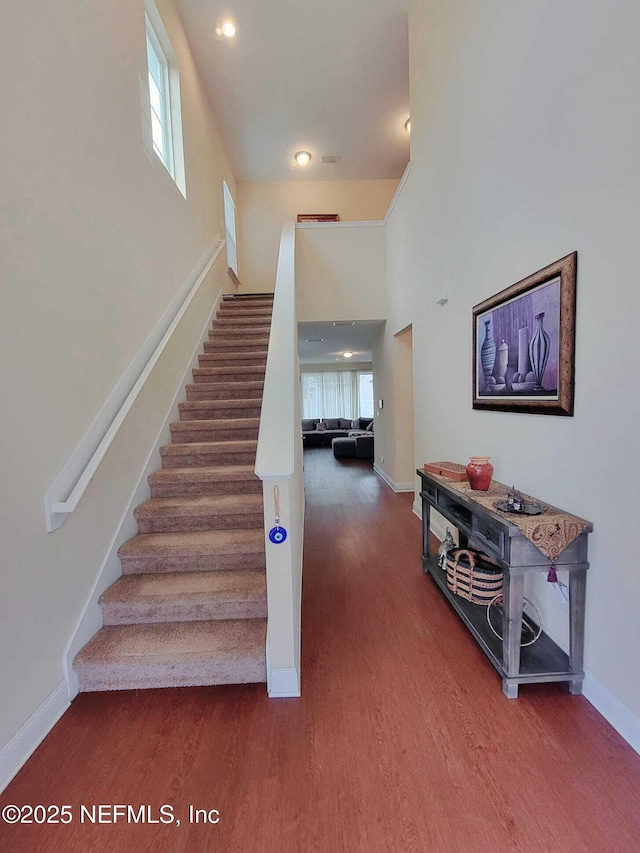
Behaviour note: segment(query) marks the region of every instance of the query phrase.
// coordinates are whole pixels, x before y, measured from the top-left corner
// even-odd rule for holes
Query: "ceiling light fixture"
[[[225,20],[222,24],[217,26],[214,31],[216,38],[221,39],[227,38],[229,39],[234,37],[236,33],[236,28],[234,23],[230,20]]]
[[[298,151],[295,155],[295,159],[299,166],[307,166],[311,159],[312,159],[311,154],[307,151]]]
[[[347,351],[343,353],[343,357],[345,358],[349,358],[353,357],[354,353],[350,351]]]
[[[405,123],[404,126],[408,133],[409,132],[410,134],[411,128],[411,120],[412,119],[408,118]]]

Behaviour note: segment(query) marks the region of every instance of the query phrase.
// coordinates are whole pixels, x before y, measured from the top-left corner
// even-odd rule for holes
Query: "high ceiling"
[[[409,158],[409,140],[404,124],[409,115],[407,22],[408,0],[199,0],[177,0],[191,45],[237,180],[400,178]],[[233,40],[217,40],[212,31],[225,19],[233,19],[238,30]],[[300,149],[312,153],[312,162],[305,169],[296,165],[293,154]],[[323,164],[320,157],[337,155],[342,159],[338,164]]]

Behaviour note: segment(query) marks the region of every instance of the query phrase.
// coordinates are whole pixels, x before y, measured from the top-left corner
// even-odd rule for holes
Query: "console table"
[[[501,676],[505,696],[517,699],[519,684],[547,682],[567,682],[571,694],[581,694],[583,681],[584,627],[588,536],[594,525],[579,518],[585,529],[552,561],[527,539],[516,525],[505,514],[490,510],[471,496],[461,493],[444,477],[427,473],[419,469],[423,515],[423,566],[455,610]],[[445,573],[437,564],[437,556],[429,552],[430,511],[433,507],[459,531],[460,548],[473,547],[490,555],[498,562],[504,573],[502,641],[494,635],[487,622],[485,607],[467,601],[448,590]],[[521,628],[523,609],[524,580],[528,572],[548,572],[551,566],[569,573],[570,650],[568,655],[543,632],[533,645],[521,648]]]

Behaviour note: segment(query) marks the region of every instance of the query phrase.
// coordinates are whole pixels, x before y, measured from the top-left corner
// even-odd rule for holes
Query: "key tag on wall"
[[[274,503],[275,511],[275,526],[268,532],[269,540],[274,544],[281,544],[287,539],[287,530],[280,526],[280,509],[279,488],[276,484],[273,488]]]

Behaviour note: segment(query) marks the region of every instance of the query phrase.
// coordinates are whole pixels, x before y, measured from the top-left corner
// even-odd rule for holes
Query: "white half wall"
[[[341,221],[382,220],[398,184],[396,179],[385,180],[348,180],[239,181],[237,185],[237,224],[240,259],[239,271],[244,291],[255,292],[270,292],[274,289],[280,237],[283,221],[296,221],[298,214],[339,214]]]

